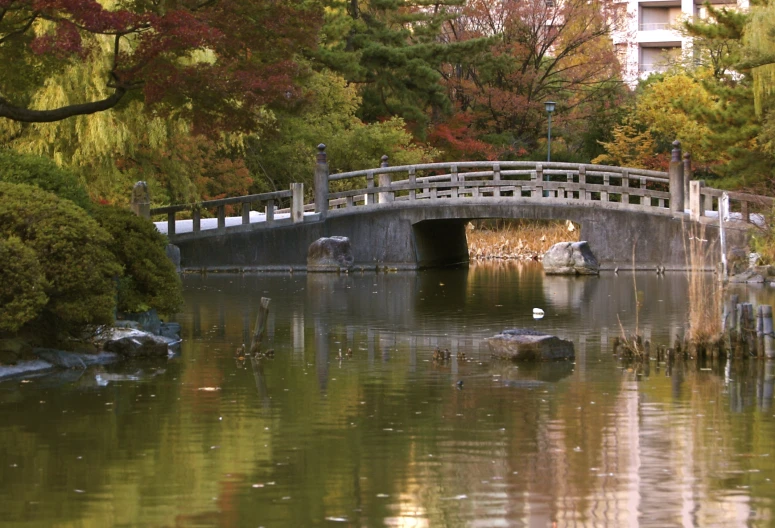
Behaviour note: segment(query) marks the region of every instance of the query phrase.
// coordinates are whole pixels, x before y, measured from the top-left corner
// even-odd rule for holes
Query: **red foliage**
[[[458,113],[445,122],[436,124],[432,129],[428,139],[429,143],[444,152],[446,156],[452,159],[470,159],[483,158],[489,160],[497,159],[496,152],[492,146],[476,138],[474,130],[470,126],[474,118],[470,114]]]
[[[212,2],[137,3],[135,8],[108,9],[95,0],[0,0],[0,28],[0,42],[18,47],[19,54],[28,53],[50,56],[58,60],[83,58],[85,47],[98,48],[92,43],[95,35],[108,36],[115,44],[111,70],[105,74],[110,86],[131,90],[141,88],[148,107],[163,112],[175,110],[193,118],[198,131],[214,135],[221,130],[245,129],[251,125],[257,108],[283,100],[300,69],[293,59],[301,50],[314,47],[318,27],[322,19],[320,9],[303,0],[224,0]],[[35,26],[27,22],[43,18],[53,24],[53,31],[25,39],[24,34],[32,36]]]

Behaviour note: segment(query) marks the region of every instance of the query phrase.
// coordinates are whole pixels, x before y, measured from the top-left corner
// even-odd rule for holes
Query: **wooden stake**
[[[262,297],[260,301],[259,311],[255,322],[254,331],[249,351],[250,355],[254,355],[259,352],[261,343],[265,330],[266,325],[268,318],[270,298]]]

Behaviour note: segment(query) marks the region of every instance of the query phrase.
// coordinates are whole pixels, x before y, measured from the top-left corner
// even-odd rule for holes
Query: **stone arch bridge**
[[[773,204],[773,199],[740,193],[726,193],[690,179],[690,161],[675,148],[669,172],[586,164],[509,161],[467,161],[390,167],[385,156],[379,168],[329,175],[324,145],[319,145],[315,173],[314,200],[305,204],[303,184],[292,184],[290,190],[150,209],[137,204],[133,207],[153,216],[166,215],[157,225],[180,248],[182,269],[234,271],[304,270],[308,246],[321,236],[347,236],[352,243],[356,269],[414,269],[460,264],[469,261],[465,232],[468,222],[475,219],[568,219],[581,226],[581,239],[589,242],[603,269],[627,268],[645,269],[663,266],[669,270],[686,269],[689,242],[700,240],[712,258],[704,266],[713,267],[722,254],[713,248],[719,240],[721,218],[728,246],[744,245],[747,231]],[[729,215],[719,215],[724,193],[731,205]]]

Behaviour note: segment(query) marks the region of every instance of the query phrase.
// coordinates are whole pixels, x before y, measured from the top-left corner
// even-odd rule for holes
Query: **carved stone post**
[[[689,183],[692,178],[692,166],[691,153],[685,152],[683,155],[684,186],[684,209],[689,209],[690,207],[689,198],[690,194]]]
[[[673,141],[673,147],[671,159],[669,166],[669,179],[670,207],[672,212],[683,212],[685,207],[684,200],[684,168],[681,156],[681,152],[680,141]]]
[[[326,145],[321,143],[318,147],[314,177],[315,193],[315,212],[319,213],[321,221],[326,218],[329,206],[329,186],[328,188],[329,167],[327,161],[327,156],[325,151]]]
[[[146,218],[150,218],[150,199],[147,185],[145,181],[137,181],[133,187],[130,206],[132,211],[137,215]]]
[[[392,179],[390,174],[379,174],[379,178],[378,183],[379,187],[390,187]],[[394,196],[392,192],[380,192],[378,195],[378,203],[383,203],[392,202]],[[380,167],[385,168],[389,166],[388,159],[389,161],[388,155],[382,155]]]

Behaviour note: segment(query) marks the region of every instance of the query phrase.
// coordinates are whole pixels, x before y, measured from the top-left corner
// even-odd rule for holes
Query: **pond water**
[[[186,309],[177,316],[185,338],[179,355],[161,363],[139,363],[0,383],[0,525],[5,526],[103,527],[108,526],[478,526],[771,526],[775,521],[775,410],[773,406],[774,365],[760,360],[657,365],[636,372],[611,356],[609,341],[626,327],[664,345],[685,332],[687,279],[684,274],[610,274],[595,278],[545,277],[536,264],[512,264],[414,273],[331,275],[282,274],[185,276]],[[576,362],[520,366],[491,360],[482,340],[504,328],[536,328],[575,342]],[[261,296],[272,298],[265,348],[274,348],[274,358],[256,362],[235,360],[234,350],[249,339]],[[743,299],[771,303],[771,288],[738,289]],[[438,363],[430,359],[436,346],[451,350],[452,360]],[[547,316],[534,322],[532,308],[541,307]]]

